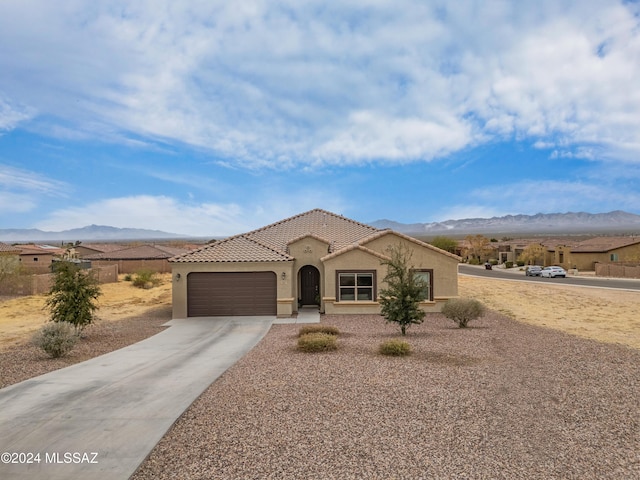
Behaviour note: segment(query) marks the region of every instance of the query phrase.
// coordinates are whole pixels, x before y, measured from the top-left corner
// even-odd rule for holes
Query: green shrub
[[[156,272],[146,269],[141,270],[137,271],[133,280],[133,285],[140,288],[151,288],[156,286],[160,283],[160,279],[157,276]]]
[[[124,277],[124,281],[129,282],[133,281],[132,280],[132,275],[130,274],[126,274]]]
[[[480,260],[476,258],[470,258],[468,262],[469,265],[480,265]]]
[[[525,264],[525,262],[521,261],[517,261],[516,264],[519,267],[523,267]]]
[[[460,328],[466,328],[469,321],[479,318],[485,313],[485,307],[478,300],[466,298],[461,298],[457,299],[450,299],[445,302],[441,313],[446,317],[455,321]]]
[[[305,352],[320,352],[336,350],[337,348],[336,336],[331,334],[315,332],[317,333],[308,333],[303,335],[298,338],[298,350]]]
[[[513,263],[512,261],[509,261],[505,262],[505,267],[507,268],[511,268],[513,267]]]
[[[395,339],[393,340],[389,340],[381,344],[379,348],[379,353],[383,355],[394,356],[405,356],[411,354],[411,346],[407,342],[400,340]]]
[[[311,325],[306,325],[300,328],[298,335],[299,337],[306,334],[315,333],[323,333],[336,336],[340,333],[338,328],[334,326],[317,324],[309,324]]]
[[[71,324],[67,322],[52,322],[47,324],[39,331],[35,334],[32,341],[36,346],[40,348],[52,358],[58,358],[63,356],[70,352],[77,342],[78,338],[75,327]]]

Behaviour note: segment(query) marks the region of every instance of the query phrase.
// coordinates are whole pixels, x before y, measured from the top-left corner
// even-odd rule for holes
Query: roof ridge
[[[426,248],[440,252],[458,260],[462,259],[459,256],[441,249],[430,244],[410,236],[394,230],[390,229],[384,229],[377,232],[358,241],[359,246],[364,244],[388,234],[394,234],[400,237]]]
[[[274,248],[258,240],[251,238],[250,238],[245,235],[240,235],[241,237],[273,252],[291,259],[293,258],[287,253]]]

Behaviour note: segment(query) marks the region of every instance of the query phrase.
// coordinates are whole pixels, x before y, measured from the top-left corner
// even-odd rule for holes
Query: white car
[[[556,266],[549,266],[543,268],[540,273],[540,277],[556,278],[554,277],[566,277],[567,273],[563,268]]]

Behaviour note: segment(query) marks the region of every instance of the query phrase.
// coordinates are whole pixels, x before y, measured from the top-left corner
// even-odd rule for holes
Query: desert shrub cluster
[[[485,308],[482,303],[477,300],[468,298],[447,299],[442,309],[442,314],[446,317],[456,322],[461,329],[467,327],[469,321],[479,318],[485,313]]]
[[[301,335],[298,339],[298,350],[309,353],[318,352],[323,352],[335,350],[337,349],[337,339],[336,335],[318,332],[314,333],[308,333]]]
[[[52,322],[48,323],[43,327],[34,335],[32,340],[34,345],[40,348],[52,358],[58,358],[63,356],[70,352],[76,344],[78,340],[78,335],[74,326],[70,322],[61,321],[59,322]]]
[[[411,354],[411,348],[410,344],[405,341],[395,339],[389,340],[381,344],[379,348],[379,353],[383,355],[394,356],[405,356]]]
[[[160,279],[154,271],[146,269],[138,270],[132,280],[133,285],[139,288],[151,288],[156,286],[160,284]]]
[[[329,325],[315,324],[311,324],[301,327],[299,330],[298,337],[306,334],[315,333],[323,333],[336,336],[340,333],[338,328],[334,326]]]

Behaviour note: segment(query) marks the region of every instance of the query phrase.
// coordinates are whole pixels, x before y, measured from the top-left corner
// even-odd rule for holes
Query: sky
[[[265,1],[169,0],[22,0],[0,2],[0,228],[32,228],[59,231],[93,224],[152,229],[192,236],[224,236],[241,233],[317,207],[363,222],[387,219],[409,223],[518,214],[625,211],[640,214],[640,3],[633,0],[476,0],[442,1],[420,0]]]

